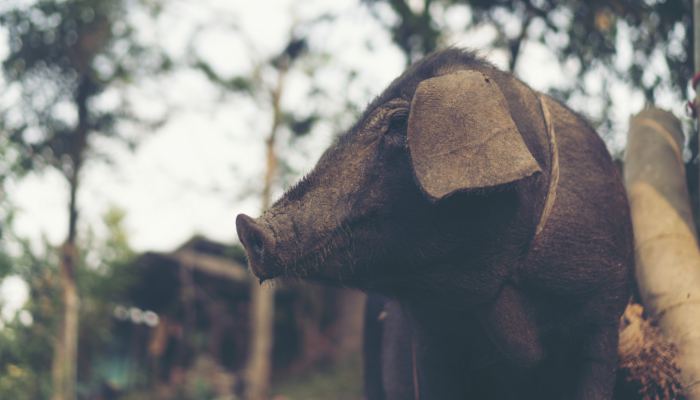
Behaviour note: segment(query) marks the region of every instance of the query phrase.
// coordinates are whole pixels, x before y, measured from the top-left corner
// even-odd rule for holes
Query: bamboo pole
[[[694,0],[693,26],[694,32],[694,71],[700,71],[700,0]],[[698,87],[700,87],[700,80],[695,80],[698,84],[693,87],[696,95],[694,102],[696,110],[695,117],[700,118],[700,114],[698,114],[698,105],[700,105],[700,91],[698,91]],[[700,212],[700,195],[698,195],[698,204],[696,204],[696,212]],[[700,119],[696,120],[696,132],[700,126]],[[700,172],[698,175],[698,189],[700,192]],[[700,141],[698,141],[698,145],[697,154],[700,154]],[[698,167],[700,170],[700,163],[698,163]]]
[[[685,178],[682,150],[683,136],[679,120],[669,112],[649,107],[631,119],[625,162],[625,183],[630,202],[635,238],[636,262],[636,278],[642,300],[646,308],[657,318],[664,333],[678,348],[678,359],[683,387],[689,400],[700,400],[700,257]]]

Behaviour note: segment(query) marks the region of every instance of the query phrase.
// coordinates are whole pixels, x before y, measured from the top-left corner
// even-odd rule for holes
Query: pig
[[[322,155],[314,169],[257,219],[238,214],[235,224],[253,273],[262,281],[289,278],[360,289],[370,294],[366,318],[365,373],[367,399],[611,399],[615,380],[619,320],[629,296],[633,258],[632,232],[628,204],[618,172],[602,140],[584,119],[547,95],[538,92],[469,51],[452,47],[432,54],[412,65],[366,108],[359,120]]]

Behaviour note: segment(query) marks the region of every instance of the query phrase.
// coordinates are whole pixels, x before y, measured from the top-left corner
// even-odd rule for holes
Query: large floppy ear
[[[461,71],[425,80],[418,85],[412,102],[408,120],[408,145],[413,168],[419,185],[430,200],[437,201],[455,192],[498,186],[522,179],[541,171],[538,164],[526,146],[508,110],[504,96],[494,81],[479,71]]]

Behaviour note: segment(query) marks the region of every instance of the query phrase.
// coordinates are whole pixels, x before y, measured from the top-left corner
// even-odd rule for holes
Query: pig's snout
[[[272,266],[265,264],[270,262],[270,253],[274,246],[274,239],[270,233],[252,218],[244,214],[239,214],[236,219],[236,227],[238,236],[244,247],[248,256],[250,266],[254,274],[261,279],[265,279],[273,277],[273,271],[270,270]]]

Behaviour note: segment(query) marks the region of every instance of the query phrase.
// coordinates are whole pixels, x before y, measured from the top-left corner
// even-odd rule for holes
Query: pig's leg
[[[584,339],[581,357],[581,367],[579,371],[578,383],[574,399],[579,400],[600,400],[611,399],[613,395],[616,374],[617,360],[618,328],[617,324],[609,325],[594,326]]]
[[[385,398],[382,380],[382,344],[385,314],[384,308],[388,300],[381,296],[374,294],[368,294],[365,310],[363,346],[363,355],[365,396],[367,400],[384,400]]]
[[[528,304],[526,299],[513,285],[505,284],[493,302],[485,306],[478,314],[488,336],[502,355],[518,368],[529,368],[534,367],[541,362],[544,356],[544,351],[539,335],[539,331],[531,308]]]
[[[405,400],[413,398],[413,383],[411,345],[411,335],[413,328],[409,319],[405,314],[398,302],[394,300],[387,300],[379,316],[382,324],[381,365],[381,377],[385,400]]]

